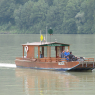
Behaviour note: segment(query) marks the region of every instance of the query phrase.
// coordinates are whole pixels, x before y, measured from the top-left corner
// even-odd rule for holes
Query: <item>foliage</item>
[[[2,33],[5,33],[6,30],[7,33],[40,33],[40,29],[42,32],[43,33],[45,33],[46,29],[45,31],[46,26],[47,26],[49,30],[51,26],[54,32],[54,33],[58,33],[73,34],[81,33],[84,34],[91,34],[95,33],[95,5],[95,0],[0,0],[0,30],[3,31]],[[13,31],[14,32],[9,32],[9,31]]]

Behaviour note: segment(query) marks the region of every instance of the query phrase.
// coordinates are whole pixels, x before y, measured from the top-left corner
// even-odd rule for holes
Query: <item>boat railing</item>
[[[84,61],[91,62],[91,61],[94,62],[94,58],[85,58]]]
[[[66,61],[66,58],[53,58],[49,57],[51,58],[43,58],[37,59],[41,62],[59,62]]]
[[[20,60],[32,60],[30,58],[26,58],[18,57],[15,59]]]
[[[28,60],[33,61],[46,62],[59,62],[66,61],[66,58],[56,58],[52,57],[46,58],[38,58],[40,59],[36,58],[32,58],[34,59],[27,58],[17,57],[16,60]]]
[[[38,58],[40,59],[36,58],[32,58],[34,59],[27,58],[17,57],[16,60],[28,60],[33,61],[46,62],[59,62],[66,61],[66,58],[56,58],[52,57],[46,58]],[[84,61],[87,62],[94,62],[94,58],[85,58]]]

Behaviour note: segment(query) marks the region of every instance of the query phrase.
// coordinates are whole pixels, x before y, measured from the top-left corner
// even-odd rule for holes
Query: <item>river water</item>
[[[35,42],[40,41],[40,35],[36,34],[14,34],[7,34],[9,35],[4,34],[0,34],[0,95],[77,95],[83,94],[81,95],[95,95],[95,70],[94,70],[91,72],[59,72],[53,71],[28,69],[16,68],[15,62],[14,61],[16,57],[21,57],[22,55],[22,48],[21,44],[23,44],[29,42]],[[80,57],[95,58],[95,34],[88,34],[90,35],[84,34],[55,34],[51,36],[51,40],[52,42],[56,40],[54,39],[57,39],[57,42],[61,42],[63,43],[70,44],[70,51],[72,51],[74,55]],[[50,41],[50,35],[48,35],[47,40]]]

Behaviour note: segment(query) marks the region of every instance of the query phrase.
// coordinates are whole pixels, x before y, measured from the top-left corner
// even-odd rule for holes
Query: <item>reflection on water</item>
[[[57,72],[49,71],[39,70],[23,69],[16,69],[16,76],[21,78],[23,82],[22,85],[23,83],[24,92],[28,95],[59,95],[57,94],[62,95],[66,94],[69,95],[76,95],[77,92],[78,95],[83,93],[83,95],[95,94],[94,88],[95,88],[94,84],[95,82],[95,72],[69,72],[71,73],[65,72]]]

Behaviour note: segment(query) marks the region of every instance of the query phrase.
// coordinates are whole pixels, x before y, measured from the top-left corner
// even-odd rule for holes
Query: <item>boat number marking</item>
[[[64,62],[58,62],[58,65],[65,65]]]

